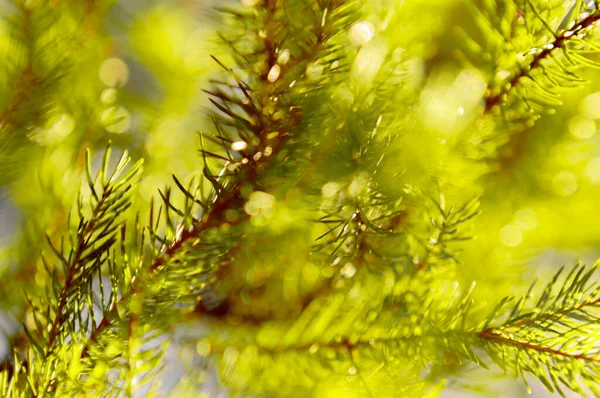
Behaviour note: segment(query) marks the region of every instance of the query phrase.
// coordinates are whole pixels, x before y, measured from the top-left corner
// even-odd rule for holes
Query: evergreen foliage
[[[562,135],[552,118],[597,81],[599,4],[592,0],[428,0],[248,0],[218,3],[206,28],[191,29],[189,45],[178,43],[195,18],[153,5],[138,19],[113,1],[72,0],[12,0],[2,23],[0,101],[0,181],[24,219],[14,241],[4,247],[0,304],[20,325],[10,338],[10,353],[0,366],[0,397],[197,395],[222,390],[233,396],[436,396],[457,380],[469,380],[476,368],[500,370],[564,396],[568,390],[586,396],[600,396],[600,290],[595,266],[562,267],[541,289],[522,280],[525,271],[515,248],[536,222],[531,210],[520,211],[517,222],[493,219],[495,213],[513,213],[512,204],[526,177],[510,171],[523,155],[526,174],[545,138]],[[579,202],[565,199],[577,190],[574,173],[562,171],[549,184],[564,198],[545,207],[552,214]],[[164,390],[165,353],[175,348],[190,368],[173,390]],[[130,61],[143,84],[127,88],[128,69],[113,48],[124,26],[131,26]],[[596,121],[580,117],[569,120],[567,129],[581,140],[593,136]],[[179,129],[198,139],[198,152],[179,139]],[[575,236],[597,245],[597,227]],[[216,42],[214,51],[194,50],[211,39]],[[589,187],[588,209],[596,210],[595,191]],[[600,183],[599,165],[585,172]],[[540,234],[538,248],[556,243]],[[207,108],[197,117],[199,97]],[[185,112],[195,115],[174,123]],[[182,53],[171,59],[162,52]]]

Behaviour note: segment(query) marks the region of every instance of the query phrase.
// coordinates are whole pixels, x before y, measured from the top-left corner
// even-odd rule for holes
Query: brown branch
[[[488,112],[495,106],[501,104],[503,99],[514,87],[518,85],[521,79],[527,77],[533,69],[537,68],[543,60],[549,57],[554,50],[559,49],[563,49],[566,44],[580,31],[590,26],[600,19],[600,12],[595,12],[584,18],[580,21],[572,28],[563,32],[560,36],[555,37],[555,40],[540,52],[534,55],[530,63],[522,67],[509,81],[504,84],[498,93],[489,95],[485,100],[485,105],[484,112]]]
[[[79,270],[80,262],[89,242],[93,235],[96,223],[95,219],[103,209],[104,204],[110,197],[112,190],[109,186],[106,186],[100,199],[94,208],[90,220],[85,224],[84,229],[77,244],[75,253],[72,260],[66,276],[65,281],[59,295],[59,301],[56,312],[56,316],[52,324],[49,334],[48,341],[46,347],[46,357],[53,350],[55,341],[58,337],[66,315],[64,311],[69,299],[69,291]],[[56,387],[56,380],[49,378],[46,390]]]
[[[80,265],[81,258],[94,232],[95,223],[94,220],[100,210],[112,191],[109,189],[105,189],[104,193],[95,207],[90,221],[86,223],[85,227],[76,246],[76,250],[67,273],[63,286],[59,295],[59,303],[57,307],[56,316],[52,324],[48,339],[47,347],[47,355],[52,349],[55,341],[58,336],[62,320],[65,314],[63,312],[68,300],[69,296],[68,292],[74,280]]]
[[[508,338],[503,335],[502,331],[513,328],[519,328],[538,321],[544,321],[558,315],[564,315],[572,312],[581,310],[587,307],[599,305],[600,299],[597,299],[584,302],[574,307],[562,309],[556,312],[543,314],[542,316],[523,319],[517,322],[496,328],[488,328],[476,334],[478,337],[484,340],[506,344],[536,351],[574,359],[583,360],[587,362],[600,362],[600,358],[589,357],[582,354],[576,354],[565,352],[547,347],[540,346],[530,342],[525,342]]]
[[[585,361],[585,362],[600,363],[600,358],[591,357],[581,354],[570,353],[528,342],[510,339],[495,331],[489,329],[477,334],[478,337],[486,341],[518,347],[528,350],[532,350],[537,352],[549,354],[566,358]]]

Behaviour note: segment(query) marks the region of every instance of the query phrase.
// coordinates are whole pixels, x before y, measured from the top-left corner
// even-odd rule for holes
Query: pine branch
[[[588,270],[585,266],[579,265],[572,269],[559,285],[559,281],[564,268],[560,270],[546,287],[537,303],[525,310],[532,290],[514,305],[507,320],[497,327],[485,327],[477,335],[487,352],[498,365],[504,369],[512,368],[526,382],[524,372],[529,372],[541,380],[550,392],[556,391],[563,395],[561,385],[583,395],[587,389],[598,395],[597,384],[600,379],[600,349],[597,344],[599,311],[600,307],[600,287],[597,282],[590,282],[596,271],[597,264]],[[509,300],[504,299],[485,323],[489,324],[507,304]]]
[[[286,103],[285,98],[295,96],[294,91],[289,88],[289,84],[302,78],[309,63],[314,61],[322,51],[322,47],[332,32],[327,24],[318,25],[308,51],[297,58],[291,58],[284,67],[290,71],[269,77],[270,72],[282,68],[276,61],[283,45],[283,33],[275,30],[283,28],[284,20],[279,20],[281,11],[277,1],[268,0],[256,7],[265,13],[259,27],[268,27],[265,37],[260,45],[263,52],[260,57],[264,57],[264,63],[257,77],[257,87],[253,87],[237,78],[233,69],[223,66],[228,74],[232,74],[235,80],[235,84],[244,95],[240,97],[218,90],[218,86],[226,83],[219,81],[215,83],[217,91],[208,93],[214,96],[211,100],[218,110],[227,115],[228,119],[222,120],[220,115],[214,116],[219,139],[223,136],[224,123],[228,121],[241,124],[243,128],[237,132],[246,140],[244,149],[240,153],[246,157],[237,162],[239,168],[234,180],[225,191],[220,188],[225,183],[214,179],[215,191],[214,197],[203,202],[211,202],[199,223],[190,231],[186,231],[162,254],[150,266],[151,271],[156,270],[187,241],[195,237],[204,230],[218,226],[226,222],[225,213],[229,210],[242,208],[241,182],[255,185],[267,168],[263,166],[264,158],[277,155],[293,136],[290,132],[300,123],[299,109],[292,103]],[[266,117],[264,113],[265,108],[273,106],[271,99],[281,97],[280,108],[289,107],[286,111],[287,117],[274,119],[274,109]],[[231,111],[230,104],[244,104],[246,115],[242,116]],[[330,14],[344,2],[332,1],[323,11],[324,15]],[[221,149],[228,153],[230,149],[229,144],[235,137],[223,138]],[[252,70],[255,66],[242,61],[240,67]],[[237,222],[247,221],[248,216],[243,211]],[[205,164],[204,172],[211,180],[209,167]],[[225,168],[235,166],[227,158]],[[249,147],[248,142],[252,142],[257,138],[259,143]],[[262,96],[263,91],[269,91],[269,97]],[[245,120],[254,120],[249,126]],[[203,155],[205,159],[207,153],[203,148]],[[242,54],[238,54],[243,59],[247,58]],[[249,20],[249,16],[245,16],[245,20]]]
[[[161,275],[159,279],[174,273],[173,266],[182,266],[178,257],[203,248],[206,234],[225,223],[233,225],[247,221],[249,216],[242,211],[245,201],[242,194],[243,184],[256,185],[272,162],[264,159],[280,152],[288,141],[293,139],[293,131],[300,121],[299,106],[290,101],[297,95],[296,90],[303,90],[302,80],[309,64],[317,58],[341,21],[333,19],[337,24],[330,26],[327,22],[345,2],[335,1],[322,4],[316,3],[312,7],[325,7],[314,15],[319,18],[312,21],[316,30],[307,39],[310,46],[301,47],[300,43],[296,44],[302,51],[297,58],[286,63],[287,74],[284,69],[276,79],[264,70],[258,75],[257,86],[235,78],[235,83],[242,93],[242,99],[249,101],[246,118],[256,122],[249,130],[258,140],[254,147],[247,131],[238,131],[246,140],[246,148],[240,151],[245,157],[237,162],[234,174],[223,173],[232,164],[229,159],[220,175],[213,175],[206,157],[211,153],[203,148],[202,153],[205,160],[204,175],[214,188],[207,198],[198,199],[175,178],[175,181],[186,197],[203,209],[202,217],[188,226],[184,223],[169,228],[178,231],[170,244],[164,238],[160,252],[146,265],[148,273],[138,272],[138,276],[119,300],[112,303],[98,324],[92,331],[81,353],[81,359],[89,357],[91,344],[99,342],[101,336],[116,327],[115,322],[119,313],[131,306],[130,301],[147,289],[143,287]],[[285,29],[287,19],[281,17],[277,2],[268,1],[264,4],[265,16],[258,26],[267,26],[271,29]],[[267,66],[278,59],[276,52],[282,48],[282,43],[275,42],[285,37],[282,32],[270,33],[268,29],[262,46]],[[233,125],[249,127],[246,123],[238,124],[242,117],[230,111],[229,104],[238,102],[238,97],[222,93],[215,94],[220,103],[214,102],[217,109],[226,114]],[[222,149],[229,151],[229,145],[236,137],[227,138],[226,121],[216,118],[217,140],[221,142]],[[285,118],[277,117],[271,113],[265,114],[264,109],[270,105],[273,97],[281,98],[275,103],[291,116]],[[226,218],[226,212],[237,209],[242,215],[234,222]],[[168,191],[163,197],[167,218],[169,210],[176,210],[171,204]],[[151,211],[148,234],[157,239]],[[176,213],[191,218],[192,207]],[[195,264],[196,274],[204,273],[208,270]],[[267,98],[261,92],[266,90],[270,92]],[[242,64],[243,67],[252,68],[256,66]],[[229,74],[234,70],[227,69]]]
[[[242,145],[240,149],[233,149],[239,154],[236,160],[226,160],[225,167],[236,171],[232,177],[227,176],[218,182],[218,186],[228,185],[227,191],[231,194],[229,203],[222,203],[223,194],[218,194],[212,215],[206,217],[216,221],[215,226],[225,221],[223,215],[232,208],[238,210],[237,224],[248,220],[250,216],[242,210],[242,202],[233,203],[240,196],[238,180],[259,190],[263,190],[259,182],[264,174],[273,174],[273,169],[291,164],[294,147],[302,143],[295,133],[300,125],[305,123],[302,103],[307,99],[307,93],[315,92],[319,86],[319,79],[311,78],[307,75],[311,65],[336,61],[335,36],[353,22],[353,1],[337,1],[323,2],[317,1],[301,7],[284,2],[270,1],[256,5],[252,12],[262,16],[263,20],[257,26],[247,14],[240,20],[250,24],[240,32],[240,37],[246,37],[248,30],[263,40],[255,49],[241,51],[236,49],[236,40],[225,38],[235,36],[235,30],[222,38],[232,46],[237,66],[230,69],[221,64],[230,78],[226,80],[215,80],[213,89],[208,91],[217,110],[214,117],[217,136],[212,141],[229,155],[235,141]],[[229,272],[226,259],[219,268],[219,279],[226,279]],[[249,75],[247,81],[240,79],[240,75]],[[333,71],[326,77],[330,79],[337,73]],[[224,303],[217,308],[227,307]],[[208,151],[204,150],[205,159]]]
[[[483,144],[473,152],[475,160],[498,161],[494,166],[506,167],[511,165],[522,150],[524,138],[522,133],[532,127],[542,114],[554,113],[556,108],[562,105],[562,92],[566,89],[579,87],[586,82],[579,71],[585,67],[597,68],[598,64],[594,59],[598,51],[593,32],[599,17],[599,10],[593,1],[576,1],[556,30],[547,22],[555,19],[563,4],[535,0],[517,1],[512,0],[500,3],[486,2],[477,5],[472,2],[464,3],[472,16],[477,32],[468,32],[461,27],[455,28],[463,48],[459,53],[469,66],[487,71],[489,81],[481,103],[481,119],[495,124],[496,128],[477,128],[477,141],[492,144],[482,151]]]
[[[596,11],[583,18],[572,27],[555,36],[555,40],[547,44],[542,49],[534,48],[529,52],[535,52],[534,56],[527,64],[523,66],[504,83],[500,85],[499,91],[489,95],[485,98],[485,106],[484,111],[487,112],[496,106],[501,104],[509,93],[512,92],[522,79],[527,78],[532,78],[532,71],[541,67],[542,62],[550,57],[552,53],[562,49],[564,54],[567,50],[567,45],[571,40],[582,39],[577,37],[580,34],[586,35],[589,29],[600,19],[600,12]]]
[[[121,215],[130,206],[129,191],[139,176],[141,161],[125,172],[128,161],[126,152],[121,158],[113,172],[109,173],[108,166],[111,151],[107,149],[103,162],[103,167],[95,178],[91,174],[90,156],[89,151],[86,160],[86,169],[90,200],[89,215],[85,216],[86,210],[81,197],[77,209],[79,220],[75,235],[70,237],[70,250],[64,250],[64,243],[57,247],[48,237],[48,242],[52,255],[58,259],[58,265],[52,269],[44,260],[48,274],[52,279],[52,287],[47,298],[39,303],[31,302],[36,330],[30,331],[28,326],[24,325],[31,347],[35,348],[35,352],[29,354],[26,362],[19,364],[27,367],[26,377],[30,382],[31,393],[35,396],[44,396],[57,390],[60,386],[60,372],[66,371],[61,352],[68,346],[85,337],[90,323],[95,324],[92,279],[101,274],[103,265],[110,261],[110,250],[115,243]],[[12,379],[2,386],[13,385],[21,381]],[[47,369],[54,369],[54,375],[48,375]],[[85,308],[88,313],[87,317],[81,315]],[[13,378],[19,375],[14,371]]]
[[[514,346],[521,349],[534,351],[552,356],[564,357],[569,359],[580,360],[587,362],[600,362],[600,359],[582,354],[576,354],[551,348],[546,346],[540,345],[525,341],[519,341],[502,335],[496,332],[489,330],[487,330],[478,334],[478,337],[489,342],[501,344],[509,346]]]

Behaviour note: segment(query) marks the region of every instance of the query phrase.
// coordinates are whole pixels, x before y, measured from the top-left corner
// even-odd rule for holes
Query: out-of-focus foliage
[[[593,0],[250,0],[210,1],[8,0],[0,2],[0,179],[4,203],[19,214],[3,236],[0,267],[0,327],[7,349],[0,344],[0,396],[217,396],[437,396],[449,389],[474,389],[488,396],[503,382],[481,383],[480,367],[499,380],[502,371],[521,379],[535,390],[597,396],[600,373],[599,290],[595,266],[578,265],[556,273],[555,266],[578,256],[597,257],[600,142],[596,133],[600,110],[598,4]],[[550,279],[536,288],[531,278]]]

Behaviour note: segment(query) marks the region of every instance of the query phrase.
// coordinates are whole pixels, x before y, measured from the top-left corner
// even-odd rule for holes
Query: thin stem
[[[60,293],[60,297],[55,319],[52,324],[48,339],[47,348],[47,354],[50,352],[59,333],[61,324],[64,316],[63,312],[68,300],[69,296],[68,292],[74,280],[80,264],[79,263],[92,235],[95,231],[95,219],[112,192],[112,190],[108,188],[104,190],[102,197],[94,208],[92,216],[86,224],[77,244],[76,250],[66,275],[64,284]]]
[[[585,362],[600,363],[600,358],[590,357],[583,354],[578,354],[566,352],[532,343],[530,342],[515,340],[508,338],[497,332],[488,329],[477,334],[478,337],[484,340],[488,341],[517,347],[542,353],[549,354],[566,358],[585,361]]]
[[[538,67],[543,60],[549,57],[554,50],[563,48],[576,33],[590,26],[600,19],[600,13],[596,12],[584,18],[580,21],[571,29],[567,30],[560,35],[556,37],[552,43],[534,56],[530,63],[522,67],[509,81],[504,84],[499,92],[485,98],[485,107],[484,112],[488,112],[495,106],[500,104],[505,96],[518,85],[521,79],[528,76],[532,70]]]
[[[555,312],[542,314],[541,316],[523,319],[513,323],[502,326],[498,328],[488,328],[478,333],[477,336],[484,340],[520,347],[541,352],[569,358],[582,360],[588,362],[600,362],[600,358],[589,357],[583,354],[578,354],[570,353],[554,349],[529,342],[521,341],[508,338],[503,335],[503,331],[508,329],[521,328],[535,322],[548,320],[558,315],[562,315],[581,310],[587,307],[594,306],[600,304],[600,299],[595,299],[584,302],[574,307],[566,308],[561,309]]]

